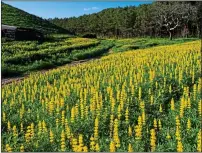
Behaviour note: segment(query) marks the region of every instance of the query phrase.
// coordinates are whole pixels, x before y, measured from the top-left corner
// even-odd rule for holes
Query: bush
[[[96,34],[92,34],[88,33],[90,34],[85,34],[81,37],[84,38],[97,38],[97,35]]]

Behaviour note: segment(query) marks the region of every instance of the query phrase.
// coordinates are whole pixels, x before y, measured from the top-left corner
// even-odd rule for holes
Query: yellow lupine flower
[[[34,123],[31,123],[30,129],[31,133],[30,131],[30,137],[33,138],[34,136]]]
[[[93,151],[95,150],[95,140],[92,136],[90,139],[90,150]]]
[[[171,102],[171,109],[172,111],[176,109],[175,108],[174,99],[172,97]]]
[[[128,136],[132,136],[132,129],[130,125],[129,124],[128,131]]]
[[[61,117],[62,116],[61,118],[61,122],[63,126],[65,122],[65,111],[63,109]]]
[[[83,145],[83,135],[81,133],[79,136],[79,146],[83,147],[84,143]]]
[[[193,100],[196,100],[196,96],[197,92],[196,84],[194,84],[193,89]]]
[[[54,141],[54,135],[51,129],[50,128],[49,139],[50,143],[53,143]]]
[[[145,111],[143,111],[142,114],[142,124],[145,125],[146,124],[146,120]]]
[[[23,123],[21,123],[21,126],[20,131],[23,132]]]
[[[169,139],[171,138],[170,134],[168,132],[166,138]]]
[[[141,100],[142,94],[142,90],[140,86],[139,88],[139,92],[138,96],[139,100]]]
[[[129,143],[128,148],[128,152],[133,152],[133,149],[131,143]]]
[[[179,139],[177,142],[177,152],[183,152],[183,146],[181,141]]]
[[[65,135],[64,130],[62,130],[61,137],[61,150],[63,153],[66,149],[65,139]]]
[[[75,153],[76,151],[77,153],[78,149],[80,149],[79,144],[78,146],[77,139],[75,138],[73,138],[72,143],[72,148]]]
[[[153,124],[154,128],[157,129],[157,121],[158,120],[154,119]]]
[[[200,152],[202,151],[202,147],[201,142],[202,144],[202,138],[201,129],[200,129],[197,136],[197,151]]]
[[[151,129],[150,132],[150,136],[151,134],[150,140],[151,152],[154,152],[156,147],[156,134],[154,129]]]
[[[7,123],[7,128],[9,132],[11,129],[11,125],[9,120]]]
[[[88,147],[86,146],[83,147],[83,152],[88,152]]]
[[[135,138],[136,140],[140,140],[142,137],[142,127],[138,125],[136,125],[135,128]]]
[[[125,120],[128,125],[129,122],[129,113],[128,106],[125,113]]]
[[[115,143],[115,145],[117,148],[120,147],[120,142],[118,128],[118,119],[115,119],[114,124],[113,138],[113,139]]]
[[[162,127],[162,126],[160,118],[158,121],[158,126],[161,131]]]
[[[191,128],[191,123],[190,119],[188,119],[187,124],[187,130],[188,132]]]
[[[99,121],[97,117],[95,120],[94,133],[94,138],[96,142],[98,139],[98,131]]]
[[[27,143],[29,143],[31,138],[31,127],[29,126],[28,125],[27,130],[25,134],[25,139]]]
[[[116,152],[116,150],[115,145],[113,141],[112,142],[111,140],[110,145],[109,151],[112,152]]]
[[[199,100],[198,105],[198,113],[201,118],[202,115],[202,100]]]
[[[6,144],[6,152],[12,152],[12,148],[8,145],[10,144]]]
[[[113,122],[114,117],[112,113],[110,116],[110,138],[112,136],[113,126],[114,123]]]
[[[20,147],[20,152],[24,152],[24,146],[23,143]]]
[[[180,141],[181,140],[180,131],[179,127],[177,125],[176,130],[176,134],[175,132],[176,140],[178,140]]]
[[[71,110],[71,122],[73,123],[75,119],[75,111],[74,106]]]
[[[142,116],[138,116],[138,126],[142,126]]]
[[[96,143],[95,147],[95,151],[98,152],[100,151],[100,148],[98,143]]]
[[[162,107],[162,105],[160,103],[159,112],[163,112]]]
[[[6,114],[7,113],[3,112],[2,121],[5,122],[6,122]]]

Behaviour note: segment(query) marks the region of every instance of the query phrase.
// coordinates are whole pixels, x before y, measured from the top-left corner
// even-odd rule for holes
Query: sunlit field
[[[12,152],[19,151],[34,152],[45,151],[50,152],[56,151],[67,152],[71,151],[78,152],[128,152],[172,151],[177,152],[201,152],[201,110],[202,100],[201,89],[202,85],[201,64],[200,41],[193,41],[180,44],[153,47],[109,54],[97,60],[90,61],[86,63],[73,66],[67,66],[47,72],[44,74],[39,73],[31,75],[23,81],[6,85],[2,87],[2,139],[2,151]],[[15,58],[5,54],[7,62],[14,62],[18,57],[16,52]],[[97,40],[92,40],[91,44],[102,45],[103,48],[108,46],[105,44],[97,44]],[[30,52],[28,56],[23,53],[23,57],[30,57],[37,52]],[[50,54],[59,58],[59,54],[51,54]],[[44,44],[45,47],[50,44]],[[87,44],[84,40],[83,44]],[[44,53],[40,50],[40,54]]]

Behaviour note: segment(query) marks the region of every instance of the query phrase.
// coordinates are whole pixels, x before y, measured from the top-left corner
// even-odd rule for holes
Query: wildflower
[[[71,110],[71,122],[73,123],[75,119],[75,111],[74,106]]]
[[[2,121],[5,122],[6,120],[6,114],[7,113],[3,112]]]
[[[99,121],[97,117],[95,120],[94,134],[94,138],[96,142],[98,139],[98,131]]]
[[[133,149],[131,143],[129,143],[128,148],[128,152],[133,152]]]
[[[191,128],[191,123],[190,119],[188,119],[187,124],[187,130],[188,132]]]
[[[132,129],[130,125],[129,124],[128,131],[128,136],[132,136]]]
[[[201,152],[202,148],[202,144],[201,146],[202,141],[201,130],[200,130],[197,135],[197,151],[200,152]]]
[[[49,137],[50,143],[53,143],[54,141],[54,135],[51,129],[50,130]]]
[[[125,113],[125,120],[128,125],[129,122],[129,113],[128,106]]]
[[[142,124],[145,125],[146,118],[145,115],[145,111],[143,111],[142,114]]]
[[[151,129],[150,132],[151,135],[150,140],[151,152],[154,152],[156,147],[156,137],[155,130],[153,129]]]
[[[172,97],[171,102],[171,110],[174,111],[175,109],[174,99]]]
[[[159,111],[160,113],[163,112],[161,103],[160,106]]]
[[[110,152],[116,152],[116,150],[115,145],[113,141],[111,141],[110,144],[110,150],[109,148]]]
[[[153,125],[156,130],[157,128],[157,121],[158,120],[154,119]]]
[[[83,145],[83,135],[81,133],[79,136],[79,146],[83,147],[84,143]]]
[[[24,146],[23,143],[20,147],[20,152],[24,152]]]
[[[65,142],[65,135],[64,130],[62,130],[61,137],[61,151],[64,152],[66,147],[64,146],[66,145]]]
[[[138,125],[136,125],[135,128],[135,138],[136,140],[140,140],[142,137],[142,127]]]
[[[93,151],[95,150],[95,140],[92,136],[90,139],[90,150]]]
[[[118,133],[118,119],[115,119],[114,124],[114,131],[113,136],[114,142],[117,144],[115,144],[117,148],[120,147],[120,141]]]
[[[62,111],[62,119],[61,120],[63,126],[65,122],[65,111]]]
[[[170,134],[168,132],[166,138],[169,139],[171,138]]]
[[[100,151],[99,144],[97,142],[95,146],[95,151],[98,152]]]
[[[179,139],[177,142],[177,152],[183,152],[183,146],[181,141]]]
[[[7,123],[7,128],[9,132],[11,129],[11,125],[9,120]]]
[[[12,152],[12,148],[8,145],[10,144],[6,144],[6,152]]]
[[[158,121],[158,126],[161,131],[162,127],[162,126],[160,118]]]
[[[202,101],[201,99],[198,103],[198,113],[201,118],[202,115]]]
[[[86,146],[83,147],[83,152],[88,152],[88,147]]]

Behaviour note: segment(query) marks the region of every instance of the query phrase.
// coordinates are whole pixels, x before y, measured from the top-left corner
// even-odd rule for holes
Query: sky
[[[95,13],[107,8],[112,8],[128,6],[137,6],[141,4],[151,3],[151,1],[143,1],[137,2],[139,1],[121,2],[122,1],[116,2],[90,2],[79,2],[57,1],[59,2],[53,1],[9,1],[3,0],[4,3],[8,4],[32,14],[36,15],[45,19],[59,17],[57,18],[73,17],[73,16],[77,17],[86,14],[90,14]]]

